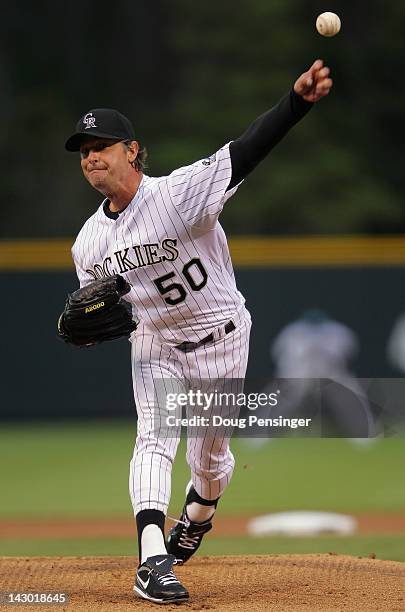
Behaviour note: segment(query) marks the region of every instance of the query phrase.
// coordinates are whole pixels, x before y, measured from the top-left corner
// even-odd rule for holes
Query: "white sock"
[[[159,526],[155,524],[149,524],[142,530],[141,543],[141,564],[149,557],[157,555],[166,555],[167,553],[163,534]]]
[[[214,505],[210,506],[202,505],[196,502],[192,502],[186,506],[187,515],[190,520],[194,522],[204,522],[210,519],[214,514],[216,509]]]

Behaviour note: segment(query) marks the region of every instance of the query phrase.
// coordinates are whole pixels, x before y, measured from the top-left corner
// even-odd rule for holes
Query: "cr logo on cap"
[[[96,119],[91,112],[90,112],[86,114],[83,119],[83,123],[86,125],[85,129],[97,127],[95,123]]]

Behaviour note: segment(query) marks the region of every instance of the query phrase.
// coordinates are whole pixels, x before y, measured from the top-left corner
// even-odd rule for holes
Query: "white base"
[[[255,536],[273,535],[296,536],[307,536],[325,534],[349,535],[355,532],[357,528],[357,522],[353,517],[345,515],[326,512],[295,511],[291,512],[286,512],[270,514],[254,518],[248,524],[248,534]]]

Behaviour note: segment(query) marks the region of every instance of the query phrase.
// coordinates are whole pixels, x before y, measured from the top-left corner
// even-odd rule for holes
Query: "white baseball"
[[[323,36],[328,37],[332,37],[336,35],[340,31],[341,27],[341,21],[338,15],[332,12],[325,12],[318,16],[316,23],[316,28],[319,33]]]

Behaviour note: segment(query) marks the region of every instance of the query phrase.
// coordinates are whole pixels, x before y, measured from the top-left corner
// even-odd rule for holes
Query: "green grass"
[[[96,421],[79,423],[17,424],[2,425],[0,432],[0,478],[1,494],[0,517],[45,517],[130,516],[132,512],[127,491],[128,467],[135,437],[135,422],[109,421]],[[221,503],[221,511],[228,514],[255,513],[295,509],[331,510],[348,512],[365,511],[405,511],[405,446],[403,438],[382,439],[370,447],[357,447],[342,439],[277,439],[259,448],[250,447],[244,440],[234,440],[232,447],[237,463],[233,479]],[[182,504],[185,485],[189,478],[189,469],[184,459],[185,447],[183,442],[179,448],[173,476],[172,504],[169,512],[177,513]]]
[[[238,467],[224,502],[228,513],[277,511],[289,509],[346,511],[350,512],[371,511],[394,511],[405,510],[405,445],[403,439],[393,439],[381,440],[370,446],[358,447],[343,439],[298,439],[282,440],[278,439],[255,451],[240,442],[237,451]]]
[[[46,423],[3,425],[0,432],[0,480],[2,491],[2,502],[0,508],[0,516],[16,517],[55,516],[85,516],[123,514],[130,511],[130,504],[127,493],[128,466],[135,437],[135,423],[112,422]]]
[[[297,538],[275,537],[271,538],[231,537],[216,537],[212,534],[205,539],[199,554],[204,555],[276,554],[287,554],[327,553],[331,552],[366,557],[373,553],[380,559],[387,559],[401,561],[405,561],[405,535],[389,535],[337,537],[322,536],[315,538]],[[58,539],[3,539],[0,544],[0,556],[137,556],[137,548],[134,540],[127,538],[101,539],[91,539],[87,538],[77,539],[67,538],[62,540]]]
[[[400,536],[390,535],[335,537],[323,536],[312,538],[273,537],[259,538],[212,538],[204,544],[201,554],[214,555],[265,554],[299,554],[336,552],[334,553],[361,556],[367,556],[373,553],[380,559],[385,559],[401,561],[405,561],[405,534]]]
[[[133,516],[127,489],[128,469],[135,437],[135,423],[126,421],[97,421],[79,423],[3,424],[0,433],[0,481],[1,493],[0,518],[55,518]],[[257,514],[283,510],[306,509],[350,512],[385,511],[405,511],[405,444],[401,438],[382,439],[370,446],[357,447],[345,440],[331,439],[278,439],[262,446],[253,446],[242,440],[234,440],[232,447],[237,463],[233,479],[220,505],[221,515]],[[202,554],[267,554],[329,552],[366,556],[374,552],[378,558],[405,561],[405,534],[343,537],[281,538],[217,537],[213,534],[203,543]],[[91,539],[71,539],[3,538],[0,544],[0,555],[133,555],[137,555],[135,538]],[[189,478],[189,469],[184,458],[186,445],[181,442],[173,474],[172,502],[168,513],[176,516],[183,503],[185,485]]]

